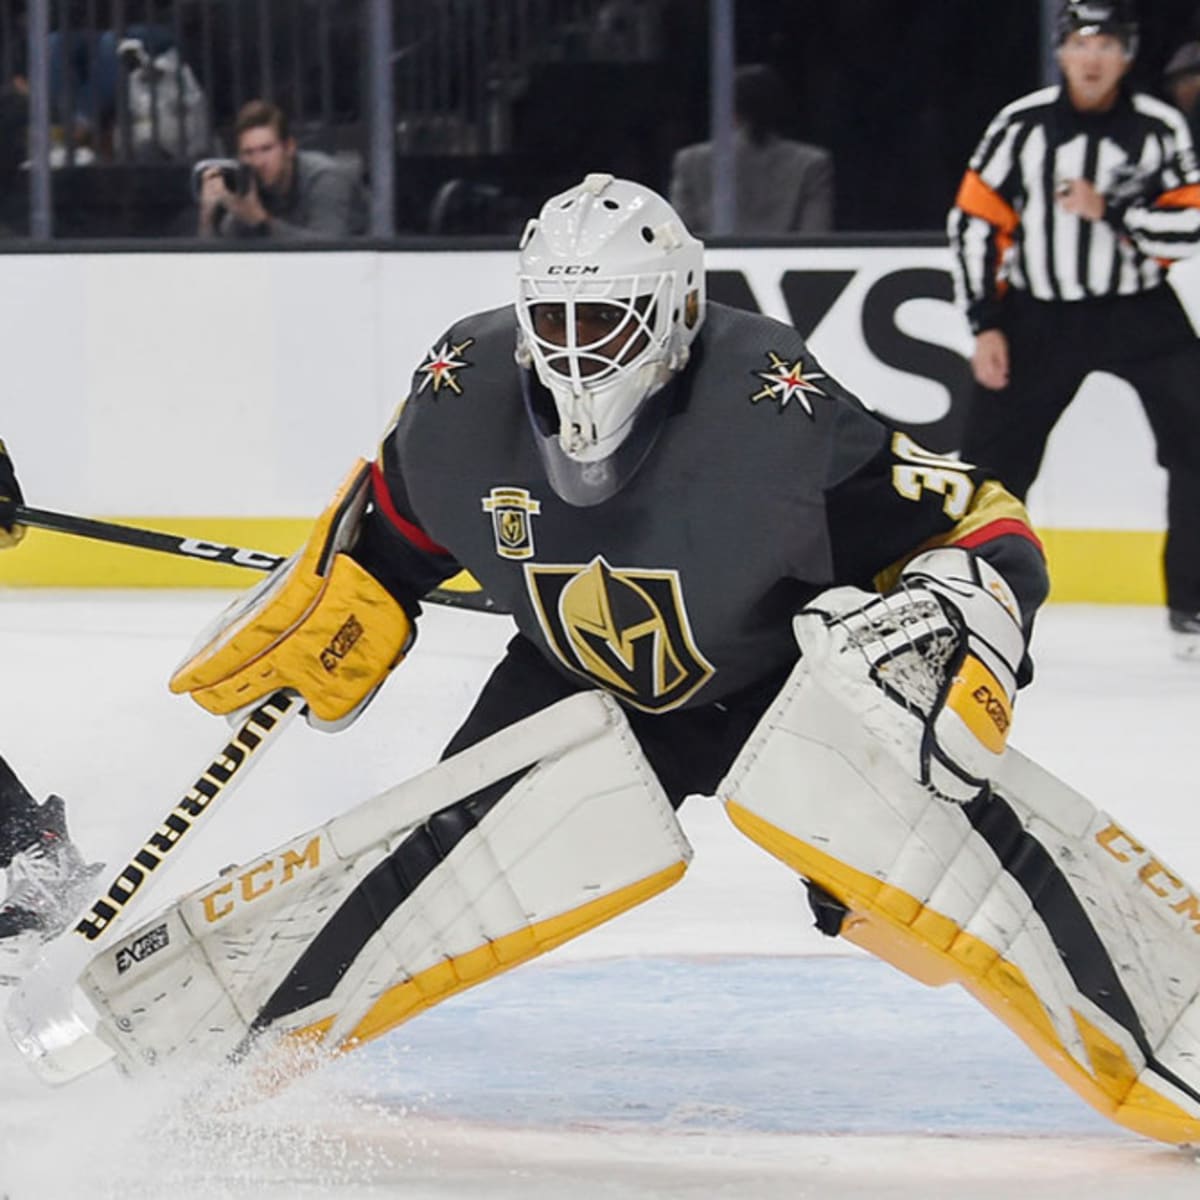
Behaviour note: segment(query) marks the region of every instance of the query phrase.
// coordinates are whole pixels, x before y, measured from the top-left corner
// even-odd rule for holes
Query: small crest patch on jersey
[[[790,362],[769,350],[767,354],[770,365],[770,371],[753,372],[766,386],[750,397],[753,404],[767,399],[777,401],[781,411],[787,408],[790,402],[795,400],[811,418],[816,417],[808,394],[828,396],[814,381],[826,377],[822,371],[806,371],[802,357]]]
[[[526,489],[494,487],[482,503],[483,511],[491,513],[497,555],[508,559],[521,560],[530,558],[534,555],[533,533],[531,518],[540,514],[540,501],[534,499]]]
[[[569,670],[581,675],[632,706],[647,712],[663,712],[680,707],[716,673],[695,645],[677,571],[611,567],[600,555],[587,564],[525,566],[526,582],[537,617],[552,651]]]
[[[430,351],[428,358],[417,370],[424,376],[418,389],[418,394],[431,385],[434,393],[439,392],[443,387],[447,387],[457,394],[462,395],[462,387],[457,378],[458,372],[472,365],[460,357],[474,342],[474,338],[469,338],[462,342],[454,345],[445,342],[438,348]]]

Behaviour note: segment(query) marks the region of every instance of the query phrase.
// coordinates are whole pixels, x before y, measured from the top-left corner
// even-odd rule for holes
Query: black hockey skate
[[[1200,613],[1171,609],[1168,616],[1169,627],[1172,633],[1173,651],[1175,657],[1184,660],[1200,659]]]
[[[35,841],[12,858],[8,868],[8,892],[0,906],[0,951],[14,951],[19,945],[38,944],[59,934],[88,897],[91,880],[104,868],[102,863],[87,863],[68,835],[63,800],[53,794],[40,806],[41,828]]]

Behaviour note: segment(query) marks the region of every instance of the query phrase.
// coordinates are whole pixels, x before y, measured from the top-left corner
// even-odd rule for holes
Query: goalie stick
[[[110,942],[113,928],[124,928],[120,921],[143,893],[143,886],[201,819],[209,815],[245,776],[249,768],[303,708],[302,700],[291,692],[278,691],[254,707],[151,834],[131,854],[106,889],[79,918],[72,931],[49,945],[42,960],[14,992],[3,1018],[9,1037],[37,1075],[50,1085],[65,1082],[104,1064],[113,1056],[109,1047],[96,1036],[91,1025],[74,1005],[73,992],[81,971],[100,948]]]
[[[212,541],[32,507],[17,505],[15,522],[29,527],[206,562],[269,572],[285,562],[286,556]],[[438,587],[422,598],[436,604],[500,613],[504,611],[471,579],[472,587],[461,590],[447,586]]]

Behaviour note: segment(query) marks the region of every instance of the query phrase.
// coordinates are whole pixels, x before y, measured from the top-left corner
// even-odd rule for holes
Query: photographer
[[[366,231],[367,205],[365,190],[352,172],[324,153],[298,149],[288,129],[287,118],[277,106],[261,100],[249,101],[238,113],[234,128],[238,161],[205,160],[195,165],[193,182],[199,206],[198,234],[203,237],[265,237],[289,239],[338,238],[360,235]]]

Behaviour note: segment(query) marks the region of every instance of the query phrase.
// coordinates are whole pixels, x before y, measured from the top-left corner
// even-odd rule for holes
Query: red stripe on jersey
[[[1032,529],[1021,520],[1014,518],[1002,518],[988,523],[959,539],[952,540],[949,544],[969,549],[973,549],[1004,536],[1020,536],[1033,543],[1044,556],[1044,547]]]
[[[425,552],[451,558],[450,552],[432,540],[416,525],[401,515],[395,506],[378,462],[374,462],[371,469],[372,492],[377,508],[386,516],[391,524],[415,547]]]

